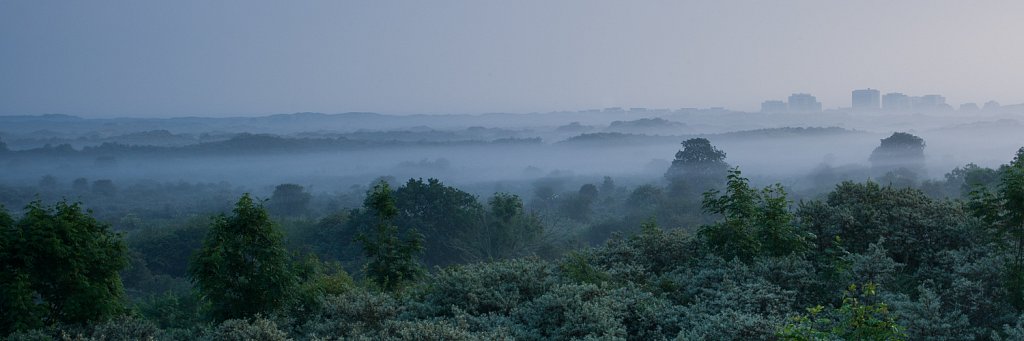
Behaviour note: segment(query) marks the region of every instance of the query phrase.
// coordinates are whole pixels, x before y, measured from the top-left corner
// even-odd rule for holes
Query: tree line
[[[608,178],[562,196],[541,194],[528,205],[516,195],[499,193],[484,201],[434,179],[412,179],[395,189],[385,180],[368,189],[360,207],[310,221],[292,217],[311,200],[299,186],[279,185],[269,203],[241,194],[230,213],[161,234],[125,238],[75,203],[31,203],[18,218],[0,209],[0,332],[12,339],[80,338],[85,339],[482,339],[877,340],[1010,340],[1024,337],[1024,150],[997,170],[965,167],[946,177],[969,189],[962,198],[934,198],[922,189],[874,182],[841,182],[821,198],[794,202],[782,185],[754,186],[741,170],[725,162],[725,153],[703,138],[686,141],[665,177],[665,187],[649,185],[625,192]],[[589,224],[575,244],[551,234],[559,222]],[[152,270],[188,279],[184,288],[158,284]],[[126,289],[144,281],[158,289],[139,296]],[[878,158],[899,159],[886,150]],[[600,229],[610,224],[634,227]]]

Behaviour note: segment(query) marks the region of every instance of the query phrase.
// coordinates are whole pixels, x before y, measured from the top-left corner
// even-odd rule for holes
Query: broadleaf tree
[[[285,306],[295,291],[296,281],[288,253],[284,246],[282,233],[270,218],[266,209],[246,193],[237,202],[231,216],[222,215],[215,217],[201,249],[195,253],[189,267],[189,275],[192,282],[205,299],[209,301],[213,317],[218,320],[250,317],[260,313],[272,312]]]
[[[29,204],[23,217],[16,222],[4,210],[0,208],[0,334],[59,323],[76,323],[97,322],[125,312],[123,304],[124,294],[119,271],[128,265],[127,249],[121,236],[110,231],[109,226],[97,221],[77,203],[59,202],[50,208],[37,201]]]
[[[416,231],[412,229],[406,229],[404,236],[393,221],[399,212],[390,186],[386,182],[380,181],[369,192],[364,202],[364,208],[373,212],[377,219],[376,223],[372,230],[360,234],[356,239],[362,243],[364,252],[368,260],[364,270],[367,277],[383,290],[390,292],[397,291],[407,283],[423,276],[424,270],[417,260],[417,256],[422,252],[423,248],[422,236]]]

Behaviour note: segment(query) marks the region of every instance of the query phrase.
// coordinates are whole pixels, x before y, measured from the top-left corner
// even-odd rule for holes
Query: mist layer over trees
[[[716,110],[610,111],[512,115],[393,116],[370,114],[303,114],[221,119],[83,119],[66,116],[0,117],[0,205],[0,333],[14,339],[409,339],[846,340],[1013,340],[1024,336],[1024,150],[1016,112],[1010,111],[960,117],[954,113],[891,114],[754,114]]]

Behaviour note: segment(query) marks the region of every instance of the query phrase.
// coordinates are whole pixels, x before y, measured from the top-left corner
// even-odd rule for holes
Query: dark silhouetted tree
[[[709,140],[702,138],[693,138],[682,142],[683,149],[677,152],[671,165],[664,177],[671,182],[670,191],[679,194],[688,193],[696,195],[710,188],[716,188],[729,169],[729,165],[725,161],[726,153],[711,145]]]
[[[93,182],[92,187],[92,191],[94,194],[111,197],[115,195],[117,191],[116,187],[112,181],[104,179],[105,180],[97,180]]]
[[[615,191],[616,187],[614,180],[608,176],[604,176],[602,183],[600,187],[600,192],[602,195],[609,196]]]
[[[83,192],[87,192],[89,189],[89,184],[87,179],[85,178],[77,178],[73,180],[72,185],[72,189],[76,192],[82,193]]]
[[[283,184],[276,186],[269,202],[268,208],[273,214],[280,215],[290,216],[299,215],[305,212],[312,197],[302,186],[295,184]]]
[[[58,184],[57,178],[51,175],[45,175],[40,179],[39,184],[38,184],[40,188],[50,189],[54,189]]]
[[[915,175],[915,179],[924,175],[924,155],[925,141],[919,137],[908,133],[900,132],[895,132],[889,137],[881,140],[880,145],[874,149],[868,160],[872,163],[872,170],[875,175],[882,175],[900,168],[904,168]]]
[[[728,169],[728,164],[724,161],[726,157],[726,153],[711,145],[710,141],[704,138],[693,138],[682,142],[683,149],[677,152],[670,168],[666,174],[666,178],[672,179],[682,176],[696,176],[700,177],[711,176],[718,176],[725,173]]]

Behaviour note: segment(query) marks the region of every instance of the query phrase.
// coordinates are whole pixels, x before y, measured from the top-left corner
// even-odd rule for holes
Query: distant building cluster
[[[880,90],[868,88],[864,89],[853,90],[851,96],[851,109],[854,111],[876,111],[880,110],[891,111],[903,111],[916,110],[929,111],[952,110],[953,108],[947,104],[944,96],[934,94],[921,96],[909,96],[903,93],[893,92],[882,95]]]
[[[880,91],[875,89],[869,89],[854,90],[852,93],[852,108],[855,110],[876,110],[880,108],[881,102]]]
[[[853,90],[851,96],[851,109],[856,112],[877,111],[950,111],[954,109],[951,105],[947,104],[945,96],[933,94],[919,96],[910,96],[897,92],[882,94],[880,90],[868,88]],[[822,104],[812,95],[805,93],[796,93],[789,96],[787,101],[777,100],[768,100],[761,103],[761,112],[768,113],[781,113],[788,112],[795,113],[822,112]],[[964,112],[993,111],[1000,109],[1000,104],[994,101],[989,101],[980,107],[975,103],[965,103],[959,106],[958,111]]]
[[[944,110],[953,110],[952,106],[946,103],[946,97],[934,94],[921,96],[909,96],[902,93],[886,93],[882,98],[881,109],[890,111],[925,110],[929,111]],[[854,109],[871,109],[866,107],[860,108],[856,107],[856,91],[854,91]],[[879,109],[876,106],[874,109]]]
[[[788,101],[774,100],[764,101],[761,106],[761,111],[769,113],[792,112],[818,112],[822,111],[822,104],[817,100],[815,96],[805,93],[796,93],[789,96]]]

